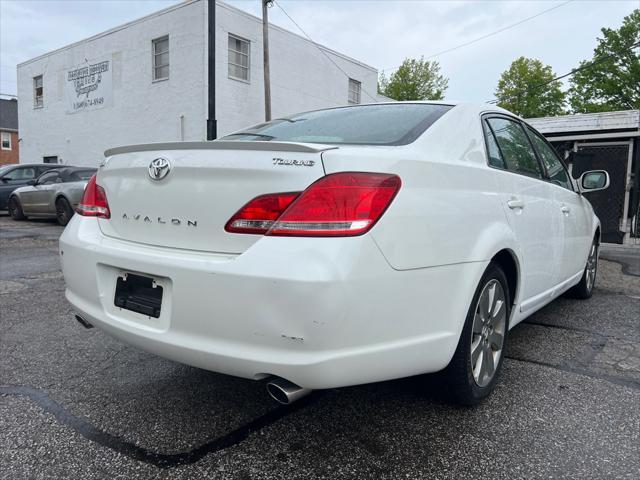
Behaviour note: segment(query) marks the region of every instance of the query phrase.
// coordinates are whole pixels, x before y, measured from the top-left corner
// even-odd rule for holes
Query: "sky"
[[[389,73],[406,58],[428,57],[469,42],[473,43],[433,57],[440,63],[442,73],[449,78],[449,87],[445,95],[448,100],[484,102],[492,99],[500,74],[519,56],[534,57],[551,66],[556,75],[565,74],[578,65],[579,61],[591,58],[601,27],[618,28],[624,17],[640,6],[640,0],[483,0],[462,1],[398,0],[276,0],[279,4],[314,41]],[[169,0],[0,0],[0,93],[14,95],[16,91],[16,65],[31,58],[109,29],[179,2]],[[277,4],[269,10],[270,22],[300,34],[297,28]],[[228,0],[227,3],[256,15],[261,15],[261,0]]]

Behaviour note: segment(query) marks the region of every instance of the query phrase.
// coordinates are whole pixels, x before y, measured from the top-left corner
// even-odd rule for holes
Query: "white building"
[[[217,120],[217,137],[264,120],[264,93],[261,19],[218,1],[213,13],[213,0],[188,0],[177,5],[35,58],[18,65],[19,126],[21,137],[20,162],[59,162],[76,165],[98,165],[105,149],[124,144],[182,140],[190,141],[207,139],[207,119]],[[296,112],[345,104],[376,102],[377,69],[271,24],[269,31],[272,114],[273,118]],[[210,58],[207,44],[215,31],[215,52]],[[209,110],[209,98],[215,99],[215,110]],[[216,81],[208,82],[214,71]]]

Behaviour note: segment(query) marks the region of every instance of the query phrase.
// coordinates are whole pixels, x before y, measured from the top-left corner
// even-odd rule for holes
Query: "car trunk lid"
[[[285,142],[241,141],[216,141],[212,142],[188,142],[121,147],[104,152],[108,159],[98,173],[98,182],[105,190],[112,218],[99,220],[101,230],[106,236],[141,243],[165,247],[235,254],[242,253],[262,237],[258,235],[227,233],[224,228],[227,221],[244,205],[257,196],[268,193],[302,191],[324,174],[320,153],[336,147]],[[159,180],[154,180],[152,162],[160,157],[170,164],[169,172]]]

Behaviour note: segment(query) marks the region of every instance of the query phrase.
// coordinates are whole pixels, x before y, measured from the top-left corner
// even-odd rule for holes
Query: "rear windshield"
[[[405,145],[411,143],[445,113],[453,107],[449,105],[433,104],[400,104],[368,105],[336,108],[302,113],[260,124],[226,136],[221,140],[258,141],[282,141],[312,143],[370,145]]]

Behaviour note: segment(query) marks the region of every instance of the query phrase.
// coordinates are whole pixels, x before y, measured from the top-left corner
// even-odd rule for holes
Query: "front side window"
[[[169,79],[169,36],[164,36],[159,38],[152,40],[153,58],[153,80],[155,81]]]
[[[237,37],[230,34],[228,38],[228,76],[231,78],[249,82],[249,67],[250,45],[249,41]]]
[[[43,108],[43,77],[44,76],[40,75],[33,78],[34,98],[34,108]]]
[[[56,183],[60,182],[60,178],[58,172],[48,172],[41,175],[38,179],[38,184],[39,184],[43,185]]]
[[[537,178],[543,177],[541,168],[531,144],[523,128],[519,122],[501,117],[494,117],[487,120],[488,125],[490,126],[501,153],[507,170]]]
[[[7,180],[16,181],[24,181],[32,179],[36,177],[36,173],[34,168],[30,167],[26,167],[22,168],[17,168],[6,174],[3,178]]]
[[[281,141],[338,144],[373,145],[405,145],[414,141],[441,117],[453,107],[449,105],[398,103],[350,106],[302,113],[256,125],[245,130],[228,135],[223,140],[256,141]]]
[[[9,132],[4,132],[4,131],[0,133],[1,147],[2,150],[10,150],[12,149],[11,140],[11,133]]]
[[[361,82],[353,79],[349,78],[348,91],[348,104],[361,104]]]
[[[529,135],[547,171],[550,181],[555,184],[573,191],[572,185],[568,174],[553,148],[549,146],[545,140],[541,138],[539,134],[528,127]]]

